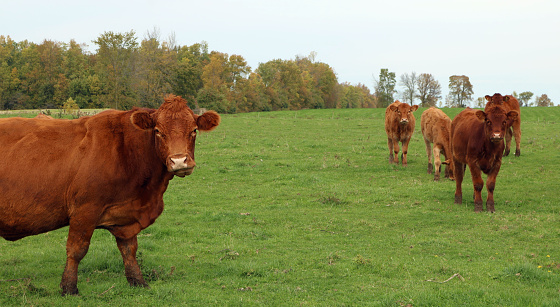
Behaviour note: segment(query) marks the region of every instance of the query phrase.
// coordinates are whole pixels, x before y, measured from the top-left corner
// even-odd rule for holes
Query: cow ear
[[[485,98],[487,101],[488,102],[490,102],[492,99],[492,97],[488,95],[486,95]]]
[[[506,102],[510,99],[510,97],[506,95],[507,96],[503,96],[503,101]]]
[[[419,106],[418,105],[414,105],[411,107],[411,111],[413,112],[417,110]]]
[[[507,113],[507,116],[508,120],[514,120],[518,117],[519,113],[516,111],[512,110]]]
[[[391,111],[396,112],[398,108],[396,108],[398,107],[394,105],[390,105],[389,107]]]
[[[214,111],[209,111],[197,117],[196,120],[199,131],[210,131],[212,130],[220,124],[221,118],[219,114]]]
[[[486,118],[486,113],[483,111],[479,110],[478,109],[475,113],[477,117],[478,119],[479,117],[479,119],[484,121]]]
[[[153,129],[155,126],[155,122],[149,112],[143,111],[137,111],[132,113],[131,117],[131,121],[133,125],[140,129],[144,130],[149,129]]]

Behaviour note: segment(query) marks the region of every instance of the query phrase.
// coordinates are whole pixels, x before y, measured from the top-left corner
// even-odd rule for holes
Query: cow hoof
[[[478,212],[482,212],[483,211],[483,207],[482,203],[475,203],[475,206],[474,211],[478,213]]]
[[[508,156],[510,152],[510,150],[508,149],[506,149],[503,155],[504,156]]]
[[[63,289],[61,295],[64,296],[70,295],[77,296],[79,295],[78,289],[76,288],[74,289]]]
[[[520,155],[520,150],[516,150],[515,155],[517,157],[521,156]]]
[[[456,194],[455,199],[455,204],[461,204],[462,202],[462,196],[457,196]]]
[[[438,176],[434,176],[434,181],[439,181],[440,179],[440,177]]]

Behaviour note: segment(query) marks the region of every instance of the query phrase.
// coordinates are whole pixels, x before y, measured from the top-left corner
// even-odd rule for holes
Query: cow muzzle
[[[501,133],[493,133],[490,139],[492,142],[497,143],[503,140],[503,137]]]
[[[400,124],[403,125],[407,125],[409,122],[410,121],[406,118],[404,118],[400,120]]]
[[[191,175],[196,165],[194,160],[190,159],[184,155],[174,155],[169,158],[167,167],[169,172],[173,172],[175,176],[184,177],[188,175]]]

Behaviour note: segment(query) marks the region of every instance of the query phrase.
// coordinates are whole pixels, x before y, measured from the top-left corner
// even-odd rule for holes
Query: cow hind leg
[[[439,181],[440,177],[441,168],[441,164],[440,149],[438,146],[434,146],[433,152],[434,154],[434,160],[435,170],[434,181]]]
[[[133,236],[132,238],[128,239],[124,239],[116,237],[117,246],[122,256],[125,269],[125,275],[128,281],[131,286],[136,286],[145,287],[149,288],[148,284],[144,280],[136,258],[136,254],[138,246],[137,240],[137,236]]]
[[[426,139],[424,139],[426,147],[426,151],[428,159],[428,163],[427,172],[428,174],[432,174],[433,169],[432,160],[432,155],[431,142]],[[435,151],[435,147],[434,145],[434,149]]]
[[[463,164],[454,160],[453,162],[454,164],[453,171],[454,169],[454,175],[456,182],[455,200],[455,204],[461,204],[462,202],[462,183],[465,169]]]
[[[519,119],[513,122],[513,133],[515,137],[516,146],[516,150],[515,155],[516,157],[520,156],[520,146],[521,134],[520,123]]]

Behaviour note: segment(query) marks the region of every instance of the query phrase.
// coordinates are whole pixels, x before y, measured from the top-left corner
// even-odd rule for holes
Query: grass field
[[[558,194],[560,178],[560,108],[522,108],[521,157],[504,157],[495,192],[496,213],[474,213],[471,178],[468,170],[463,184],[464,198],[462,206],[453,204],[455,183],[446,179],[436,182],[426,173],[427,159],[419,126],[422,109],[416,110],[417,126],[409,148],[408,167],[389,165],[383,109],[312,110],[224,115],[220,126],[215,131],[198,136],[196,154],[198,167],[190,177],[173,179],[165,196],[165,211],[154,224],[139,235],[139,260],[150,289],[130,288],[124,276],[122,261],[114,240],[107,231],[96,230],[88,253],[79,266],[79,297],[60,297],[59,283],[64,266],[67,228],[13,242],[0,241],[0,305],[43,306],[138,306],[213,305],[246,306],[560,306],[560,198]],[[460,109],[443,109],[452,118]]]

